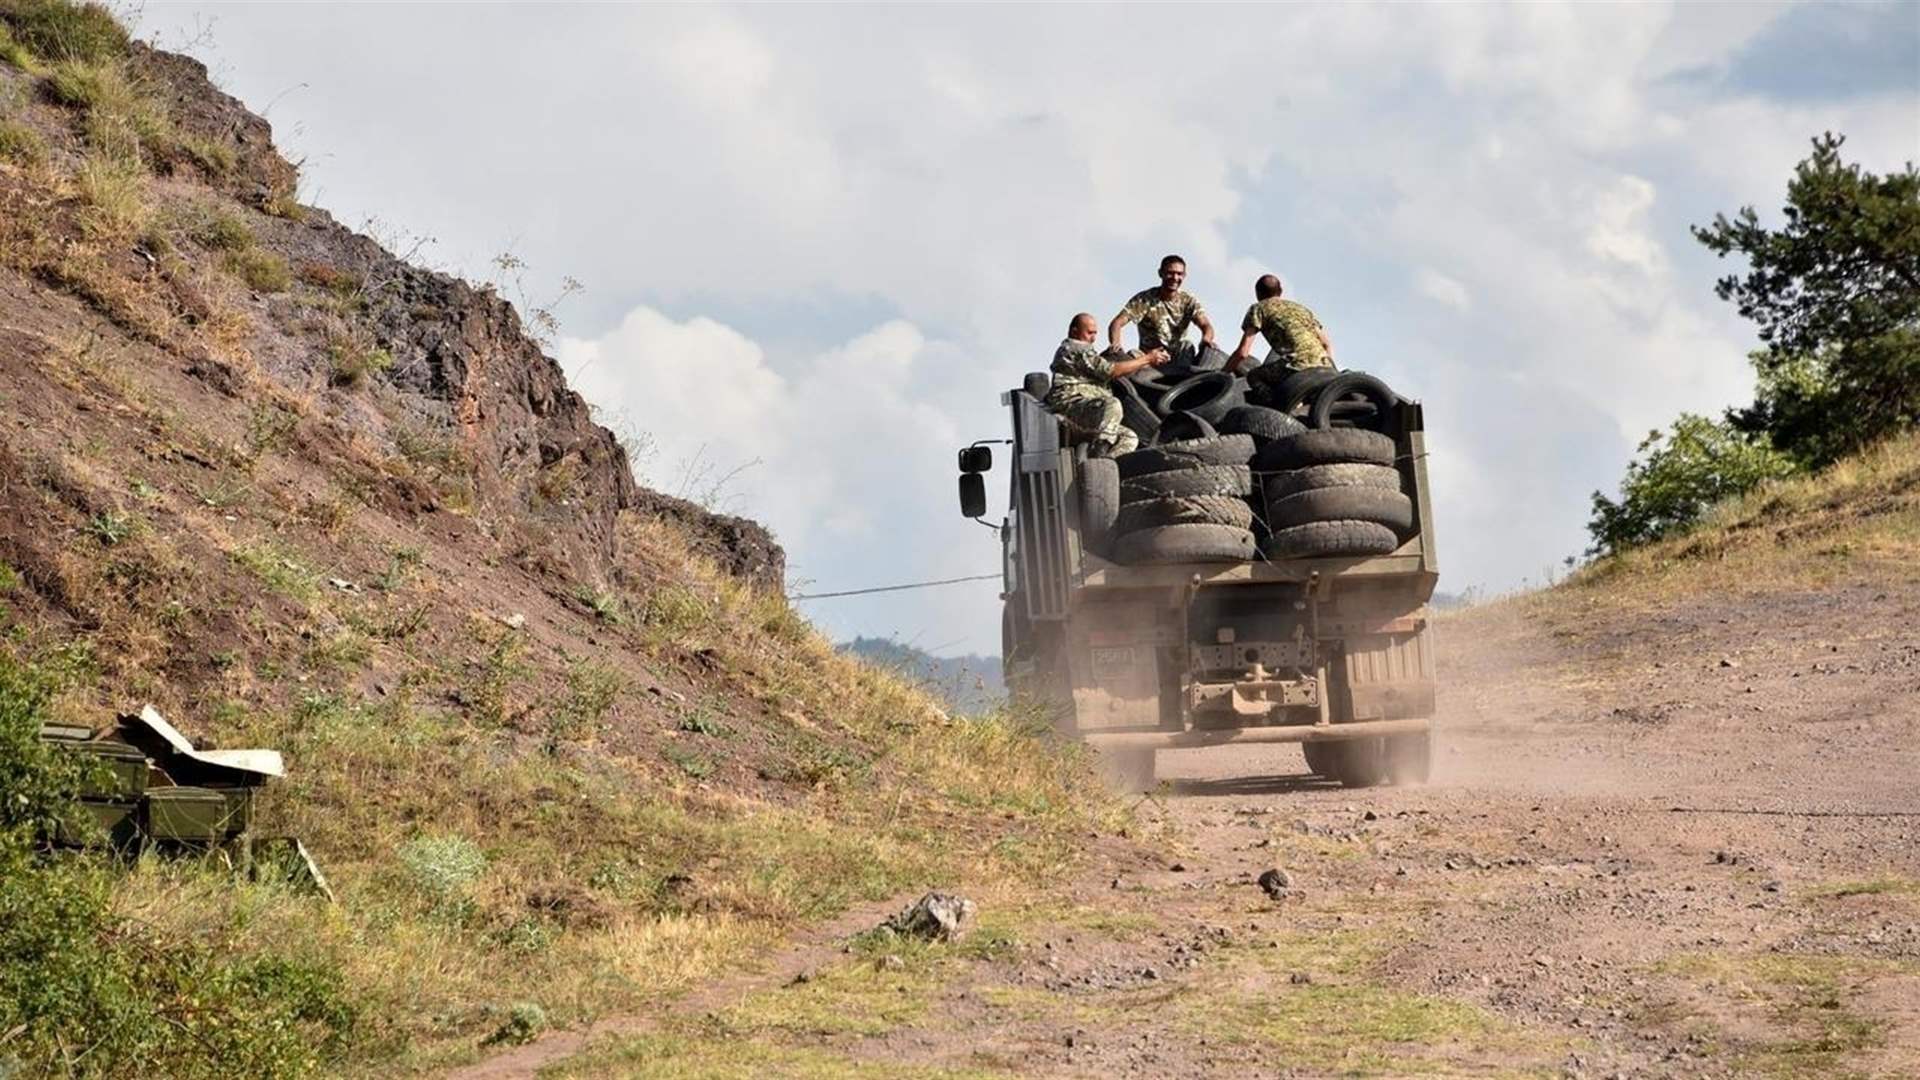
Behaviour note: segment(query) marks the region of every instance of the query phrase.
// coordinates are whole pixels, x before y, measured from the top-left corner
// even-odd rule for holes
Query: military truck
[[[1310,771],[1348,786],[1423,782],[1429,771],[1435,680],[1429,600],[1438,579],[1420,404],[1382,395],[1366,414],[1382,453],[1371,468],[1397,486],[1411,515],[1388,541],[1363,555],[1215,557],[1189,563],[1156,558],[1141,566],[1119,562],[1110,538],[1095,536],[1110,527],[1113,464],[1066,444],[1059,420],[1042,405],[1047,378],[1029,375],[1024,386],[1001,395],[1011,422],[1011,440],[984,440],[960,451],[962,511],[975,519],[986,514],[984,474],[992,468],[992,444],[1010,445],[1008,509],[998,529],[1003,549],[1003,666],[1010,692],[1050,708],[1060,729],[1090,743],[1123,784],[1151,785],[1158,749],[1300,742]],[[1289,429],[1340,424],[1342,402],[1305,408],[1307,420],[1286,419]],[[1262,475],[1255,455],[1251,501],[1258,508]]]

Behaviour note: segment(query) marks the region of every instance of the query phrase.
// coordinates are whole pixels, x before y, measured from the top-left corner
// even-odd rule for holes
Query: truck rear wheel
[[[1321,742],[1306,741],[1300,745],[1309,771],[1325,778],[1333,779],[1335,756],[1332,750],[1332,744]]]
[[[1345,787],[1358,788],[1377,786],[1387,780],[1387,764],[1384,740],[1377,737],[1344,740],[1327,744],[1334,753],[1331,776]]]
[[[1156,751],[1149,749],[1115,749],[1099,751],[1099,772],[1111,784],[1131,794],[1152,790],[1156,782]]]
[[[1391,782],[1397,786],[1406,786],[1426,783],[1430,776],[1432,735],[1430,731],[1417,734],[1390,736],[1385,739],[1386,771]]]

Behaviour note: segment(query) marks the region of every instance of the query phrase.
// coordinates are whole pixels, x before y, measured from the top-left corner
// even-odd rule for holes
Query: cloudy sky
[[[1189,284],[1223,327],[1238,323],[1257,273],[1276,270],[1328,325],[1344,365],[1372,371],[1426,404],[1445,589],[1511,590],[1584,548],[1589,492],[1614,485],[1637,440],[1684,409],[1714,412],[1747,396],[1750,329],[1711,293],[1718,266],[1686,229],[1747,202],[1777,210],[1788,172],[1820,130],[1844,131],[1852,156],[1882,170],[1920,157],[1920,10],[1912,4],[1662,4],[1207,7],[749,7],[146,4],[143,33],[201,57],[223,86],[269,117],[288,156],[304,161],[302,197],[403,244],[430,237],[425,261],[480,279],[504,250],[525,261],[524,296],[540,303],[577,278],[554,351],[609,424],[649,441],[642,479],[666,491],[707,497],[769,523],[789,550],[795,583],[821,591],[995,571],[993,534],[956,514],[952,457],[960,444],[1005,434],[997,393],[1045,364],[1074,310],[1109,316],[1170,250],[1189,258]],[[891,635],[938,651],[997,651],[998,606],[993,582],[805,605],[830,633]]]

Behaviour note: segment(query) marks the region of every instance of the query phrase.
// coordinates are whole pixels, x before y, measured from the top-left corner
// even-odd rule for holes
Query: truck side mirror
[[[959,495],[962,515],[969,518],[980,518],[986,513],[987,501],[984,478],[978,472],[965,472],[959,478]]]
[[[962,473],[971,474],[987,472],[992,468],[992,447],[977,445],[962,448],[958,454],[959,469]]]

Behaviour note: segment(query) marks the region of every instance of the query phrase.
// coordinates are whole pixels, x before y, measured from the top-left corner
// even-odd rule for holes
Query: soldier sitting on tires
[[[1123,408],[1111,387],[1114,380],[1151,366],[1165,365],[1169,354],[1161,347],[1130,355],[1103,354],[1095,345],[1099,325],[1090,313],[1078,313],[1070,322],[1068,334],[1055,352],[1050,367],[1053,381],[1043,404],[1059,417],[1066,431],[1068,445],[1089,444],[1094,456],[1115,457],[1138,448],[1138,435],[1122,424]]]
[[[1183,368],[1195,358],[1197,351],[1185,338],[1188,326],[1197,326],[1202,332],[1201,347],[1210,346],[1214,343],[1214,328],[1198,299],[1181,287],[1186,277],[1186,264],[1182,256],[1170,254],[1162,259],[1158,269],[1161,285],[1135,293],[1113,318],[1108,327],[1110,352],[1120,350],[1122,330],[1128,322],[1136,323],[1139,348],[1143,353],[1158,348],[1179,359]]]
[[[1247,311],[1242,324],[1243,336],[1226,369],[1236,373],[1250,360],[1252,344],[1257,336],[1264,336],[1273,351],[1268,360],[1248,373],[1249,383],[1266,390],[1289,374],[1309,368],[1334,366],[1331,341],[1319,320],[1305,305],[1283,298],[1284,285],[1276,275],[1266,274],[1255,282],[1256,301]]]

